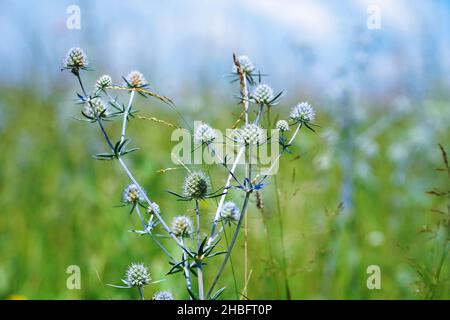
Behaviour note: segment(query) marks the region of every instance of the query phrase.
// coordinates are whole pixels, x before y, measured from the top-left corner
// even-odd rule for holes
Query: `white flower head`
[[[228,201],[223,204],[220,214],[221,217],[224,221],[229,222],[238,221],[240,217],[240,213],[238,208],[234,202]]]
[[[122,196],[122,201],[127,204],[131,204],[134,205],[138,203],[139,202],[144,202],[145,200],[144,196],[139,190],[137,186],[133,183],[132,183],[126,187],[123,191]]]
[[[102,75],[96,82],[96,89],[101,90],[101,89],[105,89],[112,86],[112,78],[108,75]]]
[[[129,86],[130,86],[133,88],[138,88],[146,86],[148,84],[146,80],[141,72],[134,70],[136,71],[132,71],[127,75],[126,80]]]
[[[273,101],[274,95],[273,90],[269,85],[265,84],[259,84],[255,89],[252,95],[252,96],[256,103],[263,104],[267,104],[271,102],[272,99]]]
[[[186,216],[176,216],[172,221],[171,228],[174,235],[178,237],[191,237],[193,232],[193,226],[192,222],[190,218]]]
[[[156,293],[155,293],[153,297],[153,300],[174,300],[172,293],[168,291],[160,291]]]
[[[215,131],[208,125],[203,123],[199,126],[196,129],[194,133],[194,142],[199,143],[209,144],[213,142],[217,137],[217,135]]]
[[[258,125],[254,124],[250,124],[240,129],[236,132],[237,134],[237,139],[238,143],[246,145],[257,145],[262,143],[263,138],[263,134],[262,130]]]
[[[309,123],[313,121],[314,121],[316,115],[314,110],[311,105],[307,102],[301,102],[292,108],[290,115],[290,119],[295,121],[298,122]]]
[[[87,56],[86,55],[82,49],[76,47],[74,48],[69,49],[63,62],[65,68],[70,69],[74,72],[78,72],[80,68],[85,68],[88,64]]]
[[[276,125],[276,129],[280,130],[281,132],[285,132],[289,131],[289,125],[287,121],[285,120],[280,120],[278,121],[277,121]]]
[[[242,55],[237,58],[242,69],[245,74],[251,74],[255,69],[255,68],[252,62],[249,58],[249,57],[245,55]],[[234,65],[233,64],[232,71],[233,73],[237,73],[237,67]]]
[[[186,198],[199,200],[203,199],[207,196],[210,186],[210,181],[208,177],[201,171],[195,172],[190,172],[186,177],[184,181],[183,188],[183,194]]]
[[[131,287],[137,287],[139,288],[149,284],[151,280],[150,274],[148,268],[142,263],[132,263],[128,268],[126,272],[126,276],[124,280],[122,280],[125,284]]]
[[[96,119],[96,114],[95,116],[94,110],[100,118],[107,118],[111,113],[106,103],[99,97],[95,97],[85,102],[84,106],[83,111],[82,110],[83,115],[92,120]]]

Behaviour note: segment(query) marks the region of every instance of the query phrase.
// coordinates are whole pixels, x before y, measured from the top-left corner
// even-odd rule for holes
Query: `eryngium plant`
[[[69,49],[64,62],[63,70],[69,70],[76,78],[81,91],[77,93],[77,100],[83,107],[80,111],[86,122],[98,127],[108,150],[94,155],[94,159],[114,161],[118,163],[129,180],[129,184],[116,192],[122,192],[121,200],[139,220],[142,230],[130,230],[137,234],[149,236],[168,258],[168,275],[182,275],[185,279],[187,295],[192,299],[217,299],[226,287],[215,290],[236,242],[249,205],[250,197],[254,192],[260,198],[260,190],[264,188],[272,168],[279,162],[281,157],[293,144],[303,125],[312,130],[315,112],[309,103],[303,102],[293,107],[289,115],[290,123],[285,120],[278,121],[274,128],[264,127],[260,120],[262,114],[280,103],[283,92],[275,94],[272,88],[261,82],[262,73],[258,71],[249,58],[245,56],[237,57],[233,54],[232,82],[238,82],[240,95],[239,100],[243,107],[242,118],[237,119],[237,123],[242,122],[241,129],[235,129],[235,141],[237,150],[232,163],[228,163],[228,157],[221,158],[214,150],[216,134],[210,126],[204,123],[193,132],[193,139],[220,161],[219,169],[225,169],[226,176],[222,185],[214,191],[208,174],[196,168],[189,168],[183,163],[182,167],[188,171],[180,194],[169,190],[170,196],[192,203],[195,214],[195,220],[191,219],[190,214],[181,214],[174,217],[171,223],[167,223],[168,214],[164,209],[151,200],[151,196],[142,186],[125,160],[131,153],[139,149],[130,147],[131,142],[127,134],[127,124],[134,120],[138,111],[133,108],[137,94],[157,99],[177,110],[172,100],[149,90],[149,84],[141,72],[133,71],[122,77],[121,85],[115,84],[109,75],[100,75],[91,91],[86,90],[81,75],[81,71],[89,71],[87,55],[80,48]],[[244,164],[246,171],[238,174],[237,167],[242,158],[251,159],[268,138],[262,133],[264,129],[280,130],[281,135],[279,141],[281,151],[268,171],[260,171],[258,165],[251,162]],[[137,288],[140,296],[144,300],[143,288],[160,281],[151,282],[149,270],[143,263],[130,265],[122,282],[125,286],[111,285],[118,288]],[[212,222],[200,209],[199,202],[219,197]],[[218,270],[207,270],[212,273],[211,283],[205,283],[203,273],[207,260],[223,257]],[[106,124],[121,118],[121,130],[115,136],[108,132]],[[128,103],[122,103],[112,93],[117,89],[129,93]],[[154,300],[168,300],[174,298],[170,292],[160,291],[153,295]],[[232,238],[224,243],[221,237],[228,231],[232,233]],[[177,246],[168,248],[163,239],[171,239]],[[241,201],[227,201],[227,197],[232,194]],[[295,129],[292,134],[288,133],[291,127]],[[190,280],[197,278],[197,284]],[[215,187],[221,183],[214,183]]]

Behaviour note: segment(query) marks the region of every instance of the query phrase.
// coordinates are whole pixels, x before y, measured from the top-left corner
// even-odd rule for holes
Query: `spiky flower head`
[[[96,87],[98,90],[105,89],[112,86],[112,78],[108,75],[102,75],[96,82]]]
[[[131,204],[134,205],[138,203],[139,202],[144,202],[144,196],[139,190],[137,186],[133,183],[132,183],[126,187],[123,191],[122,196],[122,201],[127,204]]]
[[[203,199],[207,196],[209,189],[210,185],[210,181],[208,177],[201,171],[195,172],[190,172],[186,177],[184,181],[183,188],[183,194],[186,198],[199,200]]]
[[[225,221],[228,222],[238,221],[240,216],[240,213],[238,208],[234,202],[230,201],[223,203],[223,205],[220,214],[221,218]]]
[[[143,87],[147,85],[147,81],[146,80],[141,72],[134,70],[136,71],[132,71],[127,75],[126,80],[129,86],[130,86],[133,88],[138,88]]]
[[[95,121],[96,117],[95,113],[97,113],[97,115],[101,118],[106,118],[110,115],[110,111],[106,103],[99,97],[95,97],[86,101],[82,112],[84,116]]]
[[[287,121],[283,120],[278,120],[280,121],[277,121],[276,125],[276,129],[281,130],[279,131],[283,132],[289,131],[289,125]]]
[[[261,104],[267,104],[271,102],[272,99],[273,101],[274,95],[273,90],[269,85],[265,84],[259,84],[254,91],[252,95],[252,96],[256,103]]]
[[[156,293],[155,293],[153,297],[153,300],[174,300],[172,293],[168,291],[160,291]]]
[[[238,133],[238,142],[245,145],[256,145],[262,143],[263,134],[262,130],[258,125],[254,124],[248,124],[248,125],[238,130],[237,135]]]
[[[70,69],[73,73],[78,73],[79,70],[86,67],[88,64],[87,56],[86,55],[82,49],[76,47],[74,48],[69,49],[64,60],[64,66],[66,69]]]
[[[301,102],[292,108],[290,115],[290,119],[291,119],[297,122],[308,123],[314,121],[316,115],[314,110],[311,105],[307,102]]]
[[[178,237],[191,237],[191,236],[193,232],[193,226],[192,222],[190,218],[186,216],[176,216],[172,221],[171,228],[174,235]]]
[[[239,55],[238,60],[240,65],[242,69],[245,74],[251,74],[255,69],[255,68],[252,62],[249,58],[248,56],[244,55],[240,56]],[[237,72],[237,68],[234,64],[231,72],[235,73]]]
[[[159,214],[160,214],[160,207],[157,203],[153,202],[152,201],[152,205],[147,207],[147,213],[152,214],[156,213]]]
[[[137,287],[139,288],[149,284],[151,280],[150,274],[148,268],[142,263],[132,263],[128,268],[125,275],[126,278],[122,281],[127,285],[131,287]]]
[[[197,143],[202,143],[209,144],[213,142],[217,137],[217,135],[215,131],[208,125],[204,123],[197,127],[194,133],[194,141]]]

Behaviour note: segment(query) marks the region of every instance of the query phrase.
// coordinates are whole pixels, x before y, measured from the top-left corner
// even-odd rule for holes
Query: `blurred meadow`
[[[240,88],[227,77],[231,70],[233,52],[248,55],[276,90],[287,90],[281,104],[273,108],[273,117],[287,118],[291,107],[301,101],[309,101],[317,112],[317,132],[302,131],[293,148],[294,154],[283,157],[277,177],[262,191],[263,211],[256,207],[254,197],[249,207],[248,251],[251,274],[246,292],[249,299],[450,299],[449,231],[443,223],[450,198],[426,193],[434,188],[450,190],[449,178],[445,171],[439,144],[450,154],[450,42],[450,4],[443,1],[325,1],[176,1],[151,3],[147,1],[76,1],[42,2],[1,0],[0,5],[0,28],[4,33],[0,48],[0,253],[0,299],[137,299],[137,292],[106,286],[119,283],[128,264],[139,260],[149,265],[153,280],[166,279],[144,289],[149,299],[156,290],[172,290],[176,299],[188,299],[182,275],[166,276],[169,266],[163,253],[150,239],[127,231],[139,227],[138,218],[120,205],[121,193],[128,180],[116,162],[96,161],[91,156],[106,149],[96,126],[73,119],[81,116],[76,102],[77,79],[60,69],[68,47],[83,47],[96,71],[83,73],[87,87],[93,87],[100,74],[109,73],[117,84],[131,70],[138,69],[145,75],[153,90],[170,97],[189,121],[202,120],[219,129],[231,128],[242,109],[236,97]],[[185,171],[181,168],[163,173],[159,170],[178,166],[170,161],[172,127],[138,117],[130,122],[129,135],[141,151],[128,155],[127,162],[168,218],[182,214],[193,214],[189,204],[175,201],[165,190],[180,190]],[[242,234],[218,287],[228,287],[221,298],[233,299],[245,285],[243,270],[243,239]],[[184,126],[177,114],[159,101],[138,97],[135,104],[143,117],[154,117],[179,126]],[[66,27],[66,8],[73,3],[81,8],[81,30],[71,30]],[[67,290],[67,266],[78,265],[81,271],[81,290]],[[369,290],[366,284],[368,265],[381,267],[381,290]],[[378,6],[382,17],[380,30],[366,27],[368,5]],[[220,185],[227,178],[222,169],[206,165],[202,168],[211,175],[213,184]],[[202,213],[212,218],[217,204],[214,199],[201,202]],[[210,283],[222,256],[206,266],[206,283]],[[118,137],[120,122],[107,123],[107,131]],[[240,203],[243,197],[235,191],[230,197]],[[116,92],[123,102],[128,93]],[[162,240],[169,248],[176,249],[169,240]]]

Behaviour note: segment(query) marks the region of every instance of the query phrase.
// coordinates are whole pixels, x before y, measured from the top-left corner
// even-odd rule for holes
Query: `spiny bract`
[[[201,170],[196,172],[192,172],[187,175],[184,181],[183,188],[183,194],[186,198],[199,200],[203,199],[207,196],[210,185],[209,179]]]
[[[178,237],[191,237],[193,230],[193,226],[192,222],[190,218],[186,216],[176,216],[172,221],[171,228],[174,235]]]
[[[259,84],[254,91],[252,95],[253,98],[257,103],[262,104],[268,104],[274,97],[273,89],[268,85],[266,84]]]
[[[122,281],[127,285],[131,287],[142,287],[149,284],[151,281],[151,279],[149,271],[147,267],[145,267],[143,263],[132,263],[128,268],[126,272],[126,277],[127,278]]]
[[[290,119],[291,119],[297,122],[308,123],[314,121],[315,117],[315,112],[311,105],[307,102],[301,102],[292,108],[290,115]]]
[[[122,201],[127,204],[131,204],[133,205],[139,202],[144,202],[144,198],[143,194],[139,191],[138,187],[133,183],[129,185],[123,190],[122,197]]]

